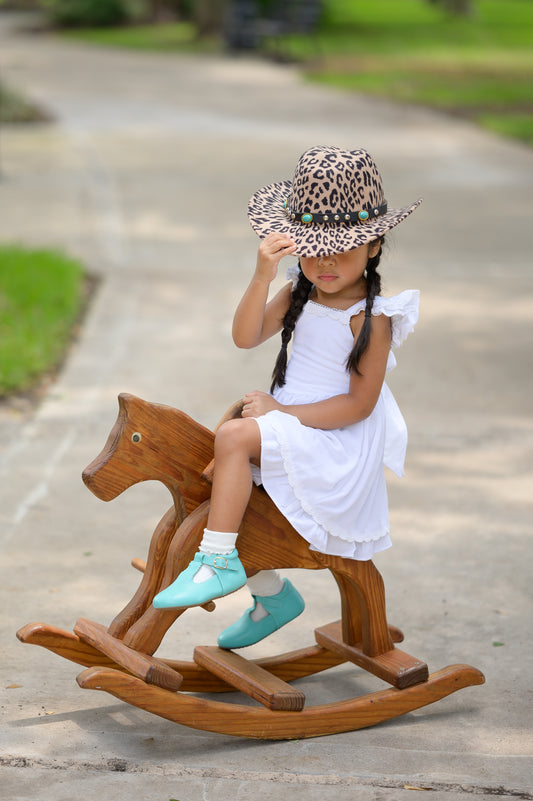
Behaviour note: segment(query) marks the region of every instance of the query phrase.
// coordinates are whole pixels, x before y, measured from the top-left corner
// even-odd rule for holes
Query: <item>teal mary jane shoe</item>
[[[209,601],[230,594],[245,585],[247,579],[244,568],[238,556],[237,548],[230,553],[226,555],[197,553],[193,560],[171,585],[154,597],[153,606],[158,609],[185,607],[201,605]],[[214,575],[206,580],[196,583],[192,580],[202,565],[209,565],[214,571]]]
[[[223,631],[218,638],[218,646],[224,649],[233,649],[246,647],[254,644],[268,636],[301,614],[305,607],[303,598],[288,579],[284,579],[284,587],[276,596],[253,596],[255,604],[243,614],[240,619]],[[251,614],[258,601],[268,613],[267,616],[256,622],[252,621]]]

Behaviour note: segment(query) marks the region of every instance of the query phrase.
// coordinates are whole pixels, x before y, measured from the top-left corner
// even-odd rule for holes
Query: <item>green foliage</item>
[[[83,299],[83,269],[77,262],[54,251],[39,250],[33,251],[14,246],[2,246],[0,250],[0,396],[27,389],[43,373],[57,366],[69,341],[73,325],[79,314]]]
[[[46,115],[42,111],[19,94],[0,82],[0,122],[5,123],[21,123],[32,122],[46,119]]]
[[[311,34],[277,36],[262,42],[262,50],[280,60],[298,60],[309,79],[398,101],[425,104],[468,118],[492,130],[533,144],[533,0],[470,0],[471,13],[466,16],[450,14],[448,0],[373,0],[365,3],[354,0],[323,0],[323,12],[318,29]],[[77,31],[76,35],[100,44],[150,50],[194,50],[203,52],[221,48],[221,41],[198,39],[193,23],[175,23]],[[260,0],[264,13],[275,0]],[[68,0],[47,0],[54,3]]]
[[[307,39],[301,36],[300,48],[307,57],[328,55],[335,52],[355,54],[366,53],[382,54],[414,51],[428,53],[439,52],[487,52],[493,49],[530,48],[533,42],[533,4],[528,0],[476,0],[474,14],[468,18],[448,16],[440,7],[424,0],[374,0],[370,3],[362,3],[351,0],[325,0],[323,18],[318,36]]]
[[[488,128],[533,143],[533,3],[528,0],[474,0],[470,17],[452,16],[440,4],[423,0],[377,0],[364,4],[347,0],[325,0],[325,13],[320,30],[315,37],[294,36],[272,44],[279,55],[288,54],[301,60],[309,78],[332,85],[402,101],[426,104],[471,119]]]
[[[120,48],[147,51],[172,51],[197,50],[201,48],[204,53],[209,47],[204,43],[198,43],[194,26],[188,22],[180,22],[178,23],[171,23],[147,25],[139,25],[111,28],[89,28],[73,32],[77,39],[82,39],[88,42]]]
[[[478,121],[486,128],[504,136],[513,137],[533,146],[533,115],[524,113],[520,114],[509,113],[504,115],[492,114],[480,114]]]
[[[431,2],[440,4],[442,8],[451,14],[460,15],[465,15],[467,16],[473,13],[474,5],[475,0],[429,0]]]
[[[54,24],[63,27],[95,27],[117,25],[126,22],[128,15],[126,3],[121,0],[41,0],[43,7]]]

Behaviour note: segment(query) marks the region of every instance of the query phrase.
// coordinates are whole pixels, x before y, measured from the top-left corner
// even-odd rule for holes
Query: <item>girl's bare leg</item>
[[[242,418],[228,421],[221,426],[216,435],[215,442],[215,467],[211,497],[211,503],[207,526],[208,530],[223,532],[237,532],[241,524],[250,496],[252,487],[251,462],[259,464],[261,451],[261,440],[259,428],[254,418]]]
[[[171,585],[156,595],[152,604],[157,608],[173,608],[200,605],[239,589],[246,583],[246,573],[235,548],[239,528],[250,497],[252,487],[251,460],[259,462],[261,446],[259,427],[253,417],[228,421],[222,425],[215,438],[215,471],[208,522],[196,557]]]

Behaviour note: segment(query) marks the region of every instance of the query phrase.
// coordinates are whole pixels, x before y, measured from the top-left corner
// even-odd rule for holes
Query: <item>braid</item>
[[[379,251],[375,256],[368,259],[366,270],[366,284],[367,292],[364,322],[353,348],[347,360],[347,369],[361,375],[358,367],[361,359],[368,347],[370,338],[371,328],[371,315],[375,297],[381,293],[381,277],[377,270],[381,259],[384,237],[382,237]]]
[[[306,277],[300,269],[297,283],[292,291],[290,305],[283,319],[283,327],[281,335],[282,344],[274,368],[272,376],[272,384],[270,390],[272,393],[276,386],[283,386],[285,383],[285,378],[287,363],[287,348],[297,321],[309,296],[313,284]]]

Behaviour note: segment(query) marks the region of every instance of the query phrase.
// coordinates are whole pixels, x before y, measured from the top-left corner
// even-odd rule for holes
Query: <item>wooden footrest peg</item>
[[[362,649],[362,644],[352,646],[345,643],[342,638],[342,623],[338,621],[319,628],[314,631],[317,643],[323,647],[340,655],[397,688],[402,689],[427,681],[429,673],[427,664],[408,654],[396,648],[379,655],[371,657],[364,653]]]
[[[194,661],[228,683],[271,710],[293,711],[297,712],[303,709],[305,702],[305,695],[300,691],[295,689],[290,685],[262,668],[257,664],[248,660],[229,650],[224,650],[214,646],[197,646],[194,651]]]
[[[177,691],[183,682],[183,677],[176,671],[169,667],[162,661],[150,655],[141,653],[129,647],[120,640],[109,634],[105,626],[81,617],[75,625],[74,630],[78,637],[100,651],[132,674],[148,683],[173,691]]]

